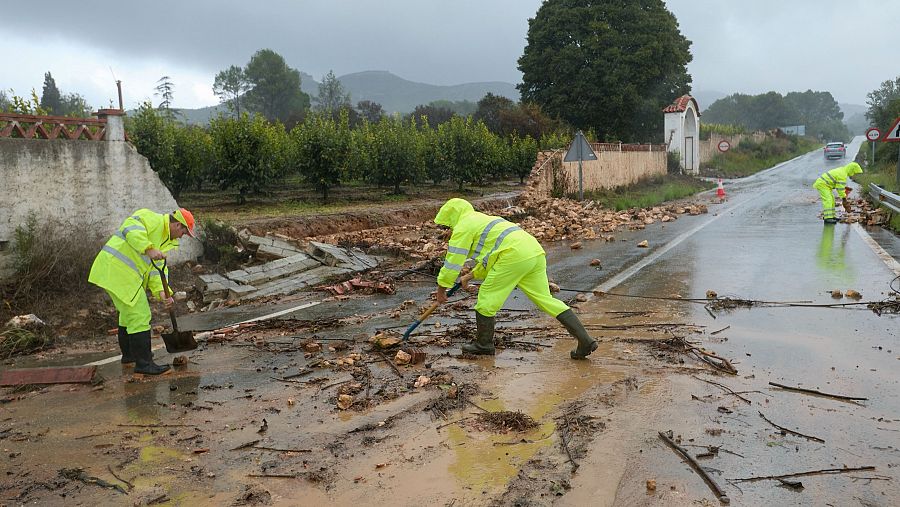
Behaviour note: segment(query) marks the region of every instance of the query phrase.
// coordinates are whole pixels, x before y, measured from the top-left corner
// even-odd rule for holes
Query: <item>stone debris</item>
[[[647,248],[649,247],[649,243],[648,240],[644,240],[639,243],[636,245],[640,248]]]
[[[852,289],[848,289],[845,294],[847,298],[858,300],[862,298],[862,295],[857,291]]]
[[[430,378],[426,376],[419,376],[415,382],[414,385],[415,388],[419,388],[423,387],[427,385],[431,382]]]
[[[346,410],[350,408],[354,403],[354,399],[352,395],[346,394],[339,394],[337,402],[337,407],[341,410]]]
[[[13,317],[6,325],[7,327],[18,328],[32,328],[41,327],[47,325],[39,318],[33,314],[28,314],[26,315],[21,315]]]
[[[830,292],[832,298],[839,299],[843,297],[843,294],[841,290],[835,289]]]
[[[394,360],[395,364],[400,365],[404,365],[409,364],[412,356],[400,349],[396,354]]]

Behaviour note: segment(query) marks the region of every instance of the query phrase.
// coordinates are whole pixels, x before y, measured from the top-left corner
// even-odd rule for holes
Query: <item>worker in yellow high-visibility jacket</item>
[[[166,253],[178,247],[179,239],[186,234],[193,237],[194,217],[188,210],[181,208],[169,214],[160,214],[147,209],[139,209],[129,216],[103,247],[95,259],[89,275],[89,282],[106,290],[118,312],[118,338],[123,364],[135,363],[135,373],[156,375],[169,371],[169,365],[156,365],[152,359],[150,323],[152,317],[146,290],[150,291],[169,307],[173,304],[173,299],[164,292],[159,273],[151,263],[166,259]]]
[[[475,211],[472,205],[463,199],[452,198],[441,207],[434,221],[438,224],[450,227],[452,231],[444,264],[438,276],[437,302],[443,303],[447,301],[446,289],[452,287],[459,276],[465,262],[470,259],[475,261],[473,272],[474,278],[484,280],[479,289],[476,306],[476,342],[462,346],[463,353],[492,355],[495,351],[493,339],[496,315],[516,286],[541,310],[558,319],[578,342],[577,348],[569,353],[573,359],[583,359],[597,348],[597,341],[590,336],[576,315],[567,305],[550,294],[546,268],[545,252],[537,240],[515,224],[500,218]]]
[[[833,193],[834,189],[838,191],[838,196],[842,201],[843,206],[848,213],[850,212],[850,201],[847,199],[850,189],[847,185],[848,180],[851,176],[864,172],[857,162],[852,162],[847,165],[830,170],[824,173],[816,180],[812,186],[819,192],[821,198],[823,210],[823,219],[825,224],[833,224],[837,223],[835,211],[835,197]]]

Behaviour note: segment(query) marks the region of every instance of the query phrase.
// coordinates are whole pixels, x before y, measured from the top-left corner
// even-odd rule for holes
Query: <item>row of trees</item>
[[[539,142],[529,135],[520,136],[515,131],[503,137],[493,134],[484,122],[457,116],[434,128],[424,118],[421,125],[411,119],[384,116],[377,122],[362,121],[356,128],[351,128],[348,111],[344,109],[336,118],[322,112],[309,114],[289,131],[279,122],[270,122],[260,115],[221,116],[211,122],[209,128],[180,125],[147,101],[128,122],[128,132],[138,151],[149,159],[151,165],[176,198],[187,188],[201,189],[204,184],[237,191],[239,203],[244,203],[248,195],[291,175],[299,175],[327,200],[330,189],[350,181],[365,181],[392,188],[398,194],[403,186],[430,181],[437,183],[447,180],[454,182],[461,190],[465,184],[477,184],[514,175],[522,181],[530,172],[536,160]],[[542,141],[547,147],[560,147],[568,141],[562,135],[545,135]]]
[[[9,94],[0,89],[0,111],[4,111],[21,114],[48,115],[79,117],[90,117],[91,108],[79,93],[62,93],[57,86],[49,70],[44,75],[44,80],[41,97],[32,89],[30,97],[17,96],[11,89]]]
[[[806,135],[827,140],[848,140],[850,136],[846,126],[842,121],[843,115],[837,102],[829,92],[808,90],[804,92],[791,92],[783,96],[775,91],[757,95],[734,94],[714,102],[704,112],[704,121],[711,123],[737,125],[750,130],[767,130],[780,127],[799,125],[806,125]]]

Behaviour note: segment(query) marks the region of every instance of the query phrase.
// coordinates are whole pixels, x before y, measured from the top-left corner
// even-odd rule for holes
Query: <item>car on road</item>
[[[828,142],[824,148],[824,155],[825,159],[840,158],[845,158],[846,154],[846,147],[843,142]]]

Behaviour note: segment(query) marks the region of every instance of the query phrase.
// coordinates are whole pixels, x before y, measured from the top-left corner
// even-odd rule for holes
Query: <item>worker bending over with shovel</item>
[[[182,208],[170,214],[159,214],[147,209],[138,210],[125,220],[117,231],[105,244],[95,259],[89,275],[89,282],[106,290],[118,312],[118,341],[122,354],[121,363],[126,364],[136,363],[134,371],[142,374],[157,375],[169,371],[169,365],[156,365],[152,359],[150,323],[152,316],[146,291],[149,290],[170,309],[174,302],[163,288],[160,272],[154,269],[153,262],[166,259],[166,253],[178,247],[180,238],[186,234],[193,237],[194,218],[188,210]]]
[[[825,224],[834,224],[838,222],[835,212],[835,197],[832,191],[837,190],[843,206],[846,212],[850,213],[851,210],[848,198],[851,188],[846,185],[850,176],[864,172],[857,162],[852,162],[844,166],[830,170],[824,173],[816,180],[812,186],[819,192],[822,202],[823,212],[823,219]]]
[[[545,252],[536,239],[513,223],[501,218],[477,212],[470,203],[463,199],[452,198],[441,207],[434,221],[438,224],[450,227],[452,231],[444,264],[438,275],[437,302],[444,303],[447,299],[447,291],[458,278],[466,260],[471,259],[476,263],[472,273],[475,278],[484,280],[479,289],[475,307],[477,335],[475,342],[461,346],[463,353],[493,355],[495,351],[493,339],[496,315],[514,288],[518,287],[541,310],[558,319],[578,342],[577,348],[569,353],[573,359],[584,359],[599,346],[596,341],[589,335],[574,312],[564,303],[550,294],[546,268]]]

